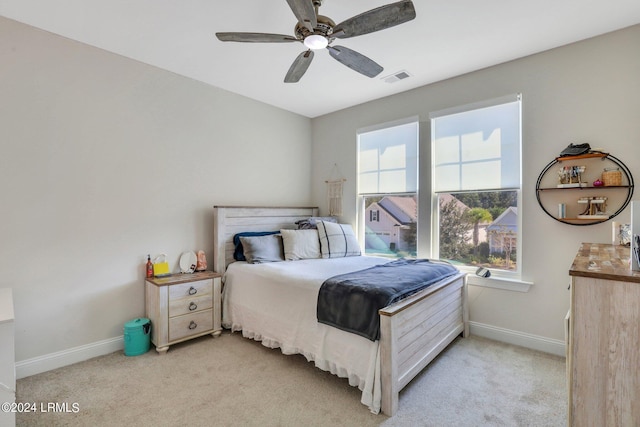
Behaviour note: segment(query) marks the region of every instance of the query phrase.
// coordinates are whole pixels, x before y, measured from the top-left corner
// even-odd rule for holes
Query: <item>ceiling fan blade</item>
[[[412,2],[407,0],[403,0],[397,2],[376,8],[358,15],[338,24],[334,29],[333,36],[341,39],[353,37],[374,32],[401,24],[416,18],[416,14],[414,6]]]
[[[288,83],[294,83],[298,82],[305,73],[310,65],[314,55],[314,53],[311,49],[301,53],[294,61],[288,71],[283,82]]]
[[[307,27],[310,31],[314,31],[314,29],[317,25],[317,21],[316,12],[312,0],[287,0],[290,7],[296,17],[301,24]]]
[[[241,32],[219,32],[215,34],[219,40],[225,42],[261,42],[274,43],[293,42],[302,41],[291,36],[276,34]]]
[[[383,67],[367,57],[355,51],[342,46],[326,46],[330,54],[333,58],[350,68],[368,77],[372,78],[383,72]]]

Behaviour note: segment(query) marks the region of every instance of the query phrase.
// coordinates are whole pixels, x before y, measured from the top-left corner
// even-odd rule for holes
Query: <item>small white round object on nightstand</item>
[[[181,255],[179,263],[180,267],[182,273],[192,273],[195,271],[197,263],[197,255],[193,252],[185,252]]]

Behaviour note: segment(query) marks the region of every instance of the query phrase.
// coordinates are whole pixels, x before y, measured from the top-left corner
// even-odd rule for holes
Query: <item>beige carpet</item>
[[[17,426],[353,426],[564,426],[566,418],[565,363],[563,358],[474,337],[457,340],[401,392],[399,410],[396,416],[373,415],[359,402],[360,392],[345,380],[319,370],[301,356],[284,356],[277,350],[267,349],[259,343],[226,332],[216,340],[209,336],[171,347],[166,356],[160,356],[153,350],[143,355],[128,358],[120,352],[19,380],[17,386],[17,401],[40,404],[57,403],[59,409],[68,406],[68,412],[23,413],[17,416]]]

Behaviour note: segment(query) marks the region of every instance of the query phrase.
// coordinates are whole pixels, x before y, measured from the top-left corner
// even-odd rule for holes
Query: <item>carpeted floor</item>
[[[565,426],[566,420],[565,359],[559,357],[475,337],[457,340],[402,391],[397,416],[372,415],[360,401],[360,391],[348,385],[347,381],[319,370],[301,356],[285,356],[256,342],[226,332],[216,340],[208,336],[173,346],[165,356],[160,356],[153,350],[141,356],[127,357],[119,352],[19,380],[17,384],[17,402],[35,402],[38,412],[17,414],[17,426],[368,426]],[[43,412],[40,408],[54,408],[56,403],[58,411]]]

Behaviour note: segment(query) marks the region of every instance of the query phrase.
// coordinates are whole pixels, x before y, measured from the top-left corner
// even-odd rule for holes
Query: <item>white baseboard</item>
[[[123,336],[112,338],[85,345],[21,361],[16,362],[16,375],[17,379],[23,378],[76,363],[96,357],[123,350],[124,346]],[[565,343],[561,340],[557,340],[470,321],[470,333],[474,335],[561,356],[565,357]]]
[[[120,336],[73,348],[17,362],[16,363],[16,378],[19,379],[69,365],[124,349],[124,338]]]
[[[497,327],[470,321],[469,324],[470,330],[470,334],[527,348],[565,357],[565,342],[562,340],[558,340]]]

